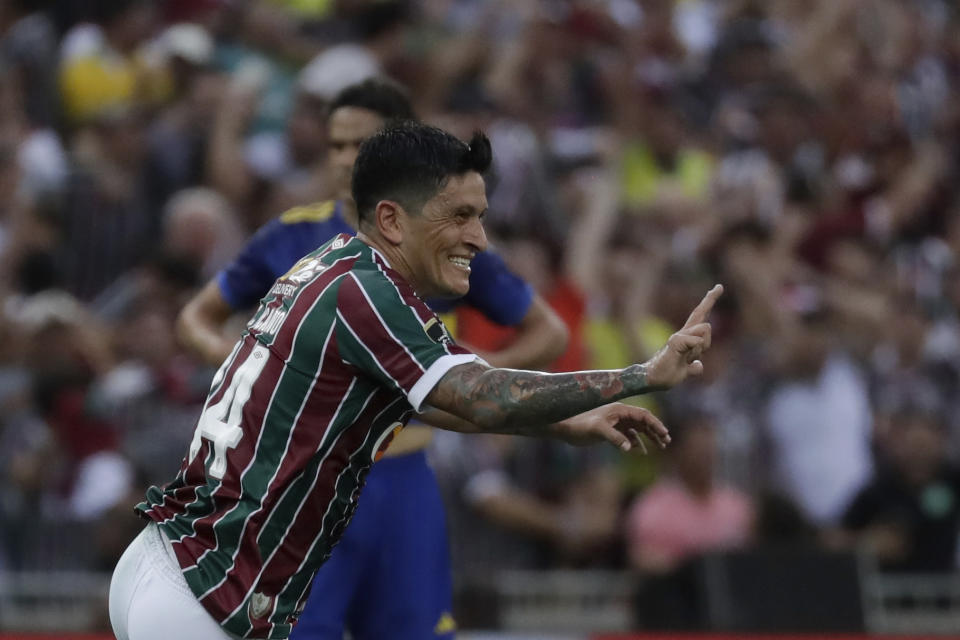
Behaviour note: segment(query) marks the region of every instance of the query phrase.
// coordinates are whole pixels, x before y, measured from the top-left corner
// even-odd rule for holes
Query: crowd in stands
[[[325,106],[340,89],[371,76],[390,76],[408,89],[420,118],[463,136],[482,128],[494,144],[487,226],[493,248],[553,306],[570,328],[570,344],[552,371],[621,367],[649,358],[714,282],[725,284],[703,377],[667,393],[638,398],[673,430],[674,445],[646,456],[494,435],[437,434],[430,456],[447,499],[456,579],[463,584],[509,568],[603,567],[663,576],[703,552],[781,543],[867,551],[888,571],[960,571],[960,31],[960,7],[945,0],[11,0],[0,4],[0,311],[5,329],[0,356],[0,571],[71,568],[109,570],[140,525],[130,509],[147,486],[171,478],[189,442],[213,372],[177,342],[173,324],[182,305],[262,224],[287,209],[331,198],[326,177]],[[483,351],[509,345],[511,332],[465,310],[447,319],[458,340]],[[246,318],[238,317],[229,330],[239,336]]]

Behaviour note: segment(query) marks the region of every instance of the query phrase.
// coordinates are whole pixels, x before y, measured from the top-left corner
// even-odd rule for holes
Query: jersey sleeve
[[[478,360],[477,356],[454,342],[438,317],[419,298],[397,286],[385,275],[358,274],[351,272],[340,284],[337,301],[337,342],[341,358],[377,380],[403,393],[415,410],[421,411],[426,397],[448,370],[455,366]]]
[[[233,309],[240,310],[252,307],[267,293],[274,282],[283,273],[275,273],[271,267],[269,257],[281,249],[284,226],[277,220],[272,220],[257,231],[234,259],[217,274],[217,283],[224,298]]]
[[[430,301],[430,307],[439,312],[447,312],[458,304],[466,304],[478,310],[488,319],[500,325],[511,326],[519,324],[527,313],[534,297],[534,293],[530,284],[509,270],[502,258],[493,251],[485,251],[476,255],[471,263],[470,288],[465,297],[452,301]]]

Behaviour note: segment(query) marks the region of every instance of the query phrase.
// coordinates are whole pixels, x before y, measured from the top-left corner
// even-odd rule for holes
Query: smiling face
[[[376,112],[358,107],[345,106],[337,109],[328,117],[328,140],[329,150],[328,159],[333,189],[338,199],[351,199],[351,179],[353,167],[356,160],[359,148],[362,142],[382,128],[385,123],[384,119]]]
[[[408,277],[416,290],[423,296],[458,297],[465,295],[469,291],[470,262],[477,253],[486,249],[487,242],[482,223],[487,207],[484,179],[477,172],[469,172],[463,175],[451,175],[444,187],[424,204],[421,214],[402,213],[400,222],[403,229],[403,238],[400,249],[409,271]]]

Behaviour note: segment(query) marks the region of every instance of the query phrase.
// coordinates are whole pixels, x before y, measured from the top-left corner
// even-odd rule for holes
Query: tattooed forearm
[[[471,421],[487,431],[531,435],[542,432],[544,426],[619,399],[655,390],[647,384],[646,369],[643,364],[636,364],[621,370],[599,371],[553,374],[505,369],[493,369],[478,362],[454,367],[443,377],[428,399],[430,404]]]

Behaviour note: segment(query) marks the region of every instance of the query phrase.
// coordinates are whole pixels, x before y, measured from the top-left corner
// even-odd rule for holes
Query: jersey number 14
[[[205,407],[199,419],[189,451],[189,462],[192,463],[200,450],[203,438],[211,443],[213,451],[213,459],[207,474],[217,479],[222,479],[226,471],[227,463],[227,451],[236,447],[244,434],[241,425],[242,411],[251,394],[252,386],[259,376],[269,357],[269,349],[258,343],[235,372],[228,388],[224,390],[219,401],[214,404]],[[212,385],[215,389],[220,384],[233,358],[228,358],[214,377]]]

